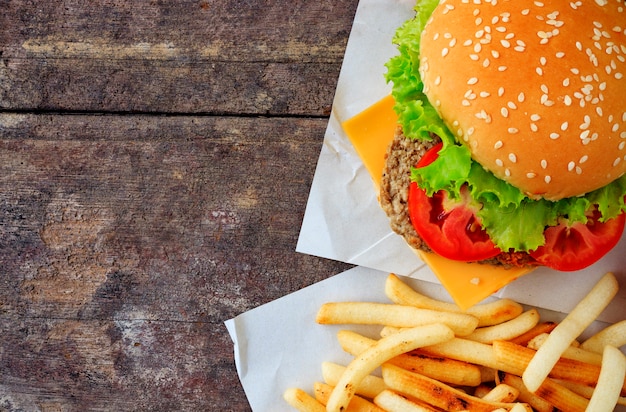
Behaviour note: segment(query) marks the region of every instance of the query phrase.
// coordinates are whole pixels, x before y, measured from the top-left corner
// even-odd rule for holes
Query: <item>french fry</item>
[[[504,383],[500,383],[490,391],[483,396],[481,398],[485,401],[504,403],[511,403],[515,401],[519,396],[519,392],[516,388]]]
[[[374,403],[388,412],[439,412],[435,409],[423,404],[419,404],[396,392],[387,389],[379,394],[374,400]]]
[[[626,374],[626,358],[619,349],[607,344],[603,352],[601,370],[599,378],[588,405],[586,412],[611,412],[617,404]]]
[[[534,393],[539,397],[544,399],[558,409],[558,410],[572,412],[584,412],[589,402],[587,399],[575,393],[561,385],[557,384],[554,380],[548,378],[543,381],[541,385]]]
[[[379,340],[355,358],[347,367],[329,398],[327,406],[327,412],[337,412],[345,410],[355,392],[356,388],[363,379],[379,366],[390,359],[398,355],[423,346],[431,345],[449,340],[454,337],[454,332],[448,327],[442,324],[432,324],[403,330],[393,335]]]
[[[322,305],[315,320],[321,324],[352,324],[385,325],[403,328],[439,323],[445,324],[453,330],[456,335],[461,336],[467,335],[473,331],[478,324],[478,319],[470,315],[458,313],[451,313],[419,308],[411,306],[368,302],[335,302]]]
[[[588,399],[590,399],[593,393],[594,388],[580,383],[561,380],[554,380],[559,384],[571,390],[571,391]],[[626,397],[620,396],[617,401],[617,405],[626,406]]]
[[[501,323],[496,325],[478,328],[464,338],[483,343],[491,343],[495,340],[509,340],[523,334],[537,325],[540,319],[540,315],[536,309],[531,309],[510,320]]]
[[[510,339],[511,342],[524,346],[526,346],[528,342],[538,335],[545,333],[549,333],[558,325],[554,322],[543,322],[538,324],[530,330],[523,334],[514,338]]]
[[[390,274],[387,279],[385,286],[385,293],[390,300],[397,304],[414,306],[420,308],[429,309],[446,312],[469,314],[479,319],[478,326],[481,327],[495,325],[514,318],[523,312],[523,307],[519,304],[509,299],[502,299],[488,303],[476,305],[464,311],[454,304],[433,299],[423,295],[413,289],[405,283],[396,275]]]
[[[518,397],[519,401],[527,403],[537,412],[554,412],[554,406],[544,399],[529,391],[524,385],[521,377],[515,375],[510,373],[499,373],[497,382],[503,383],[515,388],[519,391]]]
[[[581,348],[590,351],[602,354],[605,346],[609,345],[617,348],[626,345],[626,320],[621,321],[616,323],[605,328],[588,339],[581,344]]]
[[[546,378],[564,351],[598,316],[610,302],[618,291],[618,283],[613,273],[607,273],[577,305],[551,333],[546,341],[534,355],[522,375],[523,382],[531,392],[535,392]]]
[[[389,360],[388,362],[405,369],[413,371],[441,381],[450,384],[464,386],[475,386],[481,383],[481,372],[479,367],[470,363],[453,359],[444,356],[432,355],[419,350],[401,354]],[[342,330],[338,334],[338,339],[343,350],[355,356],[359,354],[375,343],[376,341],[363,336],[351,331]]]
[[[433,355],[447,357],[453,359],[487,367],[496,370],[500,369],[502,365],[497,360],[494,354],[492,346],[487,344],[460,338],[455,338],[445,342],[420,349],[421,352]]]
[[[357,387],[355,393],[370,399],[374,398],[381,392],[387,388],[384,382],[380,377],[372,375],[367,375]],[[344,366],[329,362],[322,362],[322,375],[326,384],[333,387],[337,385],[341,376],[344,372],[346,368]]]
[[[371,402],[361,397],[355,395],[352,398],[345,412],[386,412]],[[314,391],[316,400],[325,405],[326,405],[333,389],[333,386],[319,382],[314,383]]]
[[[286,402],[291,406],[301,412],[326,412],[326,409],[323,404],[322,404],[310,395],[301,389],[297,388],[289,388],[283,393],[283,397]]]
[[[566,348],[561,357],[576,360],[594,365],[600,366],[602,361],[602,355],[594,352],[587,351],[578,347],[569,346],[571,347]],[[540,334],[528,342],[528,347],[535,350],[538,350],[548,338],[548,334]]]
[[[501,370],[519,375],[522,375],[536,352],[532,349],[504,341],[495,341],[493,345],[494,356],[501,365]],[[550,372],[549,376],[555,379],[559,379],[581,383],[587,385],[596,385],[600,374],[600,366],[565,358],[559,358]],[[623,380],[623,387],[626,391],[626,380]]]
[[[489,402],[477,397],[469,395],[459,390],[427,377],[413,373],[389,364],[384,364],[382,368],[383,378],[388,387],[410,397],[420,400],[443,410],[450,411],[491,412],[495,409],[500,408],[511,409],[513,405],[509,403]]]

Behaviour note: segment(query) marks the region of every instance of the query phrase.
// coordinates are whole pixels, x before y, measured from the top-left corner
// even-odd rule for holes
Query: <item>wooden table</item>
[[[0,0],[0,350],[0,411],[168,410],[241,411],[250,410],[235,370],[232,343],[223,324],[224,320],[347,269],[349,265],[295,253],[295,247],[357,1],[257,0],[93,1],[71,0]]]

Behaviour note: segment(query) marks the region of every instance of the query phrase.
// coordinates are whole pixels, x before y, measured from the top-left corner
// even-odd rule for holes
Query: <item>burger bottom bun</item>
[[[431,252],[430,248],[417,232],[410,221],[408,205],[408,195],[410,183],[411,169],[429,149],[439,143],[440,139],[434,135],[432,141],[412,140],[405,137],[400,127],[398,127],[393,140],[388,147],[385,157],[385,166],[381,180],[379,196],[379,202],[382,208],[390,219],[390,227],[396,233],[402,236],[408,245],[415,250]],[[514,267],[536,266],[536,261],[526,253],[518,252],[503,252],[495,257],[478,262],[480,263],[508,267]]]

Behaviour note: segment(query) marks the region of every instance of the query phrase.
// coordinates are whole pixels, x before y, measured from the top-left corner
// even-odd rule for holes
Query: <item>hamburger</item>
[[[551,1],[419,0],[415,16],[398,29],[393,40],[399,51],[386,65],[399,125],[393,141],[389,147],[380,188],[380,203],[390,219],[392,229],[403,236],[411,247],[434,252],[450,259],[511,267],[544,265],[562,271],[579,270],[596,262],[617,244],[624,230],[626,205],[626,78],[626,7],[622,0]]]

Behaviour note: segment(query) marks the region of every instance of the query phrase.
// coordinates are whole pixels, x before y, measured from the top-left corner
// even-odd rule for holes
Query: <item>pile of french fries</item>
[[[338,302],[324,304],[319,310],[316,321],[321,324],[364,324],[381,326],[380,338],[372,339],[349,330],[341,330],[336,337],[343,350],[354,356],[351,362],[345,366],[327,362],[321,364],[323,381],[314,384],[313,395],[299,388],[290,388],[284,392],[284,399],[299,411],[357,412],[361,411],[418,412],[461,411],[480,412],[567,411],[613,411],[616,405],[626,405],[626,358],[619,348],[626,344],[626,320],[607,327],[583,342],[577,340],[617,294],[618,284],[613,274],[607,273],[578,305],[559,323],[542,321],[536,309],[526,310],[519,304],[509,299],[501,299],[462,311],[453,304],[432,299],[416,291],[392,273],[387,279],[384,291],[392,303],[386,304],[367,302]]]

